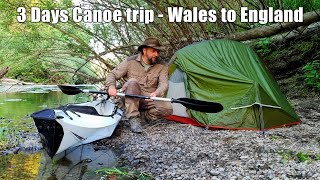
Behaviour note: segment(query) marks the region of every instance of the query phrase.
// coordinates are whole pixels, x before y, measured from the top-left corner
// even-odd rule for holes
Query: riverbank
[[[213,131],[188,125],[163,120],[144,125],[144,132],[140,134],[134,134],[122,122],[112,138],[101,142],[107,147],[119,147],[122,152],[119,167],[123,167],[133,170],[137,170],[149,174],[156,179],[274,179],[320,179],[320,97],[319,92],[306,86],[304,66],[308,63],[314,61],[319,53],[318,46],[319,34],[310,34],[303,37],[294,37],[280,43],[273,43],[262,41],[257,49],[271,73],[276,79],[282,91],[286,95],[302,122],[300,125],[263,131],[231,131],[225,130]]]
[[[47,91],[60,91],[60,90],[57,85],[51,84],[46,85],[42,84],[38,84],[30,82],[25,82],[18,80],[14,79],[2,78],[4,79],[0,79],[0,93],[27,92],[41,93]],[[99,85],[95,85],[84,84],[80,85],[72,85],[74,86],[90,88],[94,88],[99,87]]]
[[[217,131],[213,131],[184,124],[163,120],[157,121],[144,125],[144,132],[141,134],[133,134],[122,120],[119,126],[112,137],[96,143],[98,147],[104,146],[120,151],[120,154],[117,166],[146,173],[157,179],[268,179],[278,178],[283,179],[320,179],[320,136],[318,132],[320,117],[320,98],[315,96],[311,97],[306,95],[300,98],[289,98],[289,101],[293,104],[296,111],[301,118],[302,124],[295,126],[264,131],[229,131],[225,130]],[[39,142],[38,136],[30,132],[23,131],[19,136],[28,141],[15,148],[3,152],[3,154],[10,154],[25,150],[32,150]]]
[[[320,99],[306,98],[308,99],[291,99],[297,112],[301,118],[302,124],[290,127],[274,129],[266,131],[232,131],[224,130],[214,131],[188,125],[163,120],[144,125],[144,132],[141,134],[132,133],[122,122],[113,137],[103,142],[107,147],[116,147],[121,148],[122,153],[120,158],[121,166],[134,170],[138,170],[149,174],[157,179],[272,179],[276,178],[285,179],[320,179],[320,136],[319,132],[320,124]]]
[[[56,88],[56,86],[54,85],[38,85],[35,83],[29,82],[25,82],[15,79],[3,78],[1,79],[0,80],[0,93],[6,93],[19,92],[28,91],[32,91],[32,89],[35,89],[46,88],[49,90]]]
[[[141,134],[133,134],[122,120],[112,137],[96,143],[99,146],[104,146],[121,151],[118,162],[117,167],[124,167],[133,171],[136,170],[149,174],[156,179],[271,179],[275,178],[286,179],[320,179],[320,136],[318,132],[320,117],[320,100],[318,96],[312,96],[309,94],[302,94],[298,96],[298,92],[292,93],[292,89],[288,100],[293,104],[295,109],[302,121],[300,125],[284,128],[275,129],[267,131],[229,131],[225,130],[217,131],[213,131],[184,124],[163,120],[157,121],[144,125],[144,132]],[[22,137],[24,143],[1,153],[4,154],[14,154],[22,151],[35,150],[39,149],[39,139],[37,135],[31,132],[21,132],[17,138]]]

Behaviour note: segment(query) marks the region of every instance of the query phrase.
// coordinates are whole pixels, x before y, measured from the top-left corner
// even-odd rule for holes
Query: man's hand
[[[157,97],[157,93],[155,92],[154,92],[150,94],[150,97]]]
[[[152,93],[148,96],[153,97],[157,97],[157,93],[155,92]],[[154,100],[150,99],[145,99],[145,101],[149,101],[150,102]]]
[[[114,88],[109,88],[108,92],[109,96],[116,96],[117,92],[118,91]]]

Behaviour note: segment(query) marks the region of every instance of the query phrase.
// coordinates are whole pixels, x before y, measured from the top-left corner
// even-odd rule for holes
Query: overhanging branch
[[[221,38],[242,41],[253,39],[262,38],[271,36],[300,27],[301,26],[306,26],[316,22],[320,21],[320,10],[315,10],[317,11],[309,12],[304,14],[303,19],[304,19],[302,23],[279,23],[268,26],[264,26],[257,28],[256,28],[242,32],[230,34],[223,37]]]

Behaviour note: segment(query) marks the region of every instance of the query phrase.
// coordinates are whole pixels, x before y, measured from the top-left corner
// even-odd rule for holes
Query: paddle
[[[177,103],[181,104],[187,108],[202,112],[211,113],[215,113],[219,112],[223,110],[223,106],[219,103],[206,101],[198,100],[187,98],[180,98],[176,99],[172,98],[150,97],[150,96],[137,95],[131,94],[117,93],[117,96],[121,96],[144,99],[149,99],[153,100],[164,101],[173,103]],[[74,86],[62,85],[58,85],[62,92],[68,95],[75,95],[81,93],[89,93],[104,94],[108,94],[107,92],[97,91],[86,90],[82,90],[79,88]]]

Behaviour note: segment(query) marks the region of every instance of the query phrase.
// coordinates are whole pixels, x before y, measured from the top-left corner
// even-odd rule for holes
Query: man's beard
[[[154,61],[153,62],[152,58],[148,58],[148,60],[151,66],[152,65],[157,64],[158,57],[157,59],[156,57]]]

